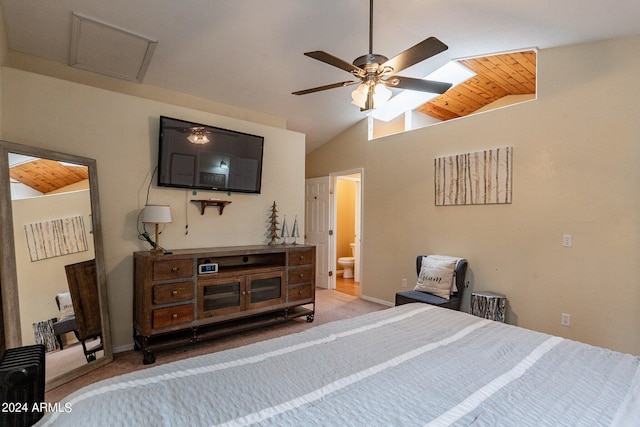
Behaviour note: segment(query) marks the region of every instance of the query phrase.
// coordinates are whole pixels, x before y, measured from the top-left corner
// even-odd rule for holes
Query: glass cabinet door
[[[246,308],[257,308],[263,306],[269,306],[275,303],[286,301],[284,271],[276,271],[274,272],[264,273],[248,275],[246,283],[247,287],[247,293]]]
[[[198,300],[200,317],[209,317],[238,312],[244,310],[264,307],[286,302],[286,285],[284,269],[271,272],[259,273],[218,278],[208,278],[199,282],[199,291]]]
[[[201,294],[199,295],[200,311],[205,317],[236,312],[242,310],[243,306],[243,300],[244,276],[208,281],[200,284]]]

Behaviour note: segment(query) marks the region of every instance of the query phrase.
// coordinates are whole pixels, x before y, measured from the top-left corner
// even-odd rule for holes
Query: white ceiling
[[[368,0],[88,0],[0,0],[10,49],[65,63],[69,62],[73,11],[158,41],[143,81],[146,84],[161,87],[268,114],[286,118],[288,128],[307,134],[307,152],[311,151],[365,117],[356,106],[350,105],[350,88],[339,88],[313,94],[294,96],[290,92],[351,79],[346,72],[304,56],[306,51],[323,50],[349,62],[368,52]],[[549,0],[527,1],[501,0],[375,0],[374,5],[374,52],[391,57],[432,35],[449,45],[449,50],[399,74],[412,77],[421,77],[447,60],[534,47],[541,49],[640,33],[640,3],[636,0]]]

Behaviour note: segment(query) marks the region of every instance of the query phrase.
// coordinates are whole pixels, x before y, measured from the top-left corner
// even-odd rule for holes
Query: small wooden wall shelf
[[[231,203],[231,201],[217,200],[209,199],[206,199],[202,200],[190,200],[193,202],[200,203],[201,213],[201,215],[204,215],[205,209],[208,206],[217,206],[219,210],[219,215],[222,215],[225,206]]]

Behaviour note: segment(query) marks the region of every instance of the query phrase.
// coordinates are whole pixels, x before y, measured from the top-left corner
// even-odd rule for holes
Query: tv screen
[[[158,174],[158,185],[163,186],[231,192],[260,193],[261,181],[264,137],[161,116],[160,120]]]

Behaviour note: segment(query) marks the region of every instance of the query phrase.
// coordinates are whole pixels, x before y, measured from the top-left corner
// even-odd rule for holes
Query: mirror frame
[[[0,140],[0,293],[2,301],[1,312],[2,323],[0,330],[2,341],[0,346],[1,350],[22,346],[20,322],[19,301],[11,195],[8,154],[13,153],[77,164],[88,167],[92,227],[94,242],[96,269],[102,327],[102,338],[104,349],[104,356],[52,379],[47,382],[45,388],[49,390],[111,362],[113,357],[109,318],[103,243],[101,227],[96,160],[40,148]]]

